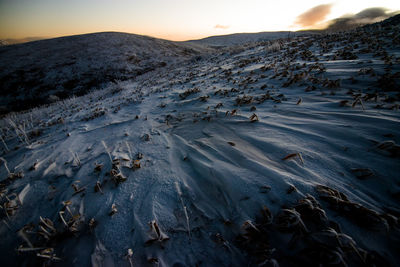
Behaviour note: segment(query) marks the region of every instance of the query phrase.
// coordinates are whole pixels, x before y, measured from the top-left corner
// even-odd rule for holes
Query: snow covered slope
[[[276,39],[289,38],[297,36],[303,36],[308,35],[313,32],[306,31],[296,32],[283,31],[279,32],[271,32],[249,33],[239,33],[224,35],[207,37],[202,39],[196,40],[187,41],[184,43],[189,43],[206,45],[212,47],[220,47],[229,46],[242,45],[253,42],[271,41]]]
[[[198,54],[199,49],[192,46],[154,38],[132,34],[109,32],[73,36],[44,40],[23,44],[0,47],[0,86],[1,90],[0,111],[4,113],[11,110],[15,111],[53,102],[58,99],[64,99],[73,95],[82,95],[103,85],[108,82],[130,79],[149,71],[164,67],[172,62],[192,57]]]
[[[156,68],[133,79],[110,84],[85,96],[76,97],[25,113],[10,114],[0,120],[1,132],[1,163],[0,262],[6,266],[30,266],[44,263],[57,266],[278,266],[397,266],[399,261],[400,171],[400,123],[399,108],[400,58],[399,25],[373,26],[346,33],[296,38],[225,49],[213,54],[204,54],[196,60],[170,61],[164,68]]]

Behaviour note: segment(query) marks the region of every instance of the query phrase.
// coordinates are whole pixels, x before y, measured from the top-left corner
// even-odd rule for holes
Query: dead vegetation
[[[329,219],[321,205],[312,195],[307,195],[289,208],[283,208],[275,217],[266,206],[260,211],[260,215],[254,222],[249,221],[244,222],[241,232],[236,241],[238,245],[250,255],[253,263],[262,266],[296,265],[307,266],[363,266],[367,264],[373,266],[390,266],[389,262],[381,255],[374,251],[365,250],[350,236],[342,232],[338,224]],[[337,211],[341,211],[352,220],[357,223],[362,223],[362,226],[382,225],[385,231],[392,229],[383,221],[387,221],[383,217],[389,218],[391,227],[398,227],[398,220],[391,214],[380,215],[376,212],[349,201],[345,195],[336,190],[320,185],[316,187],[320,198],[332,204],[331,208]]]
[[[107,110],[103,108],[95,108],[95,109],[91,111],[90,115],[86,116],[81,119],[83,121],[89,121],[105,115],[107,112]]]
[[[178,95],[180,96],[179,97],[183,100],[184,100],[189,96],[193,94],[199,93],[201,90],[198,88],[191,88],[193,89],[188,89],[182,93]]]

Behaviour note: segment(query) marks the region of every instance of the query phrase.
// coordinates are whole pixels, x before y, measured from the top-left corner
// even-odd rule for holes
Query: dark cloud
[[[299,25],[303,27],[311,27],[323,21],[326,17],[331,11],[332,4],[322,4],[324,5],[319,5],[312,8],[297,17],[295,24]]]
[[[339,18],[332,20],[327,28],[327,30],[333,31],[337,31],[350,29],[367,24],[374,23],[386,19],[399,13],[398,11],[394,12],[389,12],[389,10],[385,8],[381,7],[376,7],[372,8],[365,9],[358,13],[353,15],[349,15]]]
[[[214,28],[219,29],[227,29],[231,26],[226,25],[222,25],[218,24],[214,26]]]
[[[381,17],[385,17],[388,11],[388,9],[380,7],[375,7],[373,8],[368,8],[356,14],[354,17],[360,19],[372,19]]]

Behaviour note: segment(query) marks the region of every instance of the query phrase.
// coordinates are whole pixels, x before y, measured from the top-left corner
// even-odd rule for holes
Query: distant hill
[[[98,33],[72,36],[37,41],[21,44],[0,46],[0,113],[27,109],[59,99],[63,99],[73,95],[82,95],[91,90],[99,87],[103,84],[111,81],[131,79],[137,76],[178,60],[189,58],[197,54],[200,50],[192,45],[153,38],[139,35],[113,32]]]
[[[303,30],[294,32],[288,31],[267,32],[251,33],[239,33],[224,35],[212,36],[201,39],[195,40],[190,40],[185,42],[188,43],[204,45],[211,47],[227,47],[236,45],[240,45],[253,42],[268,41],[282,38],[295,37],[304,35],[315,34],[321,34],[329,32],[348,30],[351,30],[358,27],[367,27],[370,25],[382,25],[380,26],[396,25],[400,24],[400,14],[398,14],[380,22],[364,25],[360,25],[348,26],[344,28],[336,27],[331,27],[325,30]]]
[[[286,31],[279,31],[277,32],[270,32],[248,33],[238,33],[225,35],[213,36],[197,40],[185,41],[188,43],[202,44],[203,45],[218,47],[227,46],[239,45],[252,42],[268,41],[276,39],[292,37],[303,35],[306,35],[312,32],[308,31],[300,31],[296,32]]]
[[[380,25],[385,27],[386,26],[395,26],[400,24],[400,14],[393,16],[381,22],[375,23],[371,25]]]
[[[3,40],[5,43],[9,45],[14,44],[24,43],[29,42],[41,40],[50,38],[48,37],[28,37],[24,38],[15,38],[13,39],[11,38]]]

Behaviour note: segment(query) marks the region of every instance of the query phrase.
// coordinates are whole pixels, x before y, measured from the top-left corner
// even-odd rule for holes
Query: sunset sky
[[[273,0],[132,0],[0,0],[0,39],[34,37],[53,37],[103,31],[117,31],[141,34],[172,40],[181,40],[196,39],[208,36],[242,32],[276,31],[283,30],[297,30],[305,28],[322,27],[326,21],[348,14],[354,14],[371,7],[384,7],[391,11],[400,10],[400,1],[371,0],[353,1],[348,0],[330,1],[319,1],[307,0],[303,1]],[[317,6],[312,12],[306,12]]]

